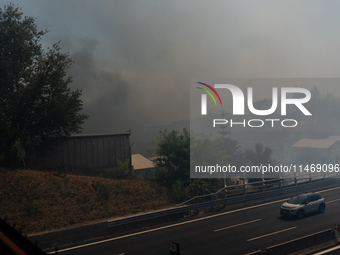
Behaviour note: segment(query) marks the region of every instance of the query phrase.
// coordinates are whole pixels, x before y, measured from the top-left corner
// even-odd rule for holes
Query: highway
[[[181,254],[247,254],[298,238],[331,228],[335,224],[340,224],[340,186],[339,188],[331,189],[320,192],[326,200],[326,211],[322,214],[314,214],[306,216],[302,220],[282,218],[279,214],[279,207],[287,199],[243,208],[235,210],[226,211],[191,220],[173,223],[169,225],[117,237],[81,246],[68,248],[69,249],[59,250],[59,254],[66,255],[94,254],[98,255],[105,254],[115,255],[152,254],[170,254],[170,243],[175,242],[180,244]]]

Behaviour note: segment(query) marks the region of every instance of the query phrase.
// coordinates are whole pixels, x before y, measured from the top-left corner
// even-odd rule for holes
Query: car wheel
[[[324,213],[325,211],[325,205],[323,204],[321,205],[320,205],[318,210],[320,214],[321,213]]]
[[[297,212],[297,218],[300,219],[304,217],[304,212],[301,210]]]

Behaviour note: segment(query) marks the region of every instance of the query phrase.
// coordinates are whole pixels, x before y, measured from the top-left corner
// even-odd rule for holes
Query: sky
[[[83,111],[91,116],[83,126],[83,133],[120,133],[130,129],[135,130],[189,119],[189,92],[190,80],[195,79],[203,82],[211,78],[321,78],[339,77],[340,61],[340,17],[338,13],[340,1],[211,1],[158,1],[144,0],[132,1],[46,0],[18,0],[0,1],[1,6],[12,3],[21,7],[24,15],[35,17],[38,30],[50,30],[43,38],[42,43],[45,48],[59,41],[63,52],[68,52],[75,62],[74,68],[68,72],[73,78],[71,89],[82,89]]]

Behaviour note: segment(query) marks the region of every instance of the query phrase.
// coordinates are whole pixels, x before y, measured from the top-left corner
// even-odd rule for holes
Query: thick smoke
[[[183,1],[87,1],[83,0],[65,1],[51,1],[37,0],[29,1],[17,0],[25,15],[35,17],[39,29],[47,29],[51,31],[44,37],[43,43],[46,47],[60,40],[64,51],[68,51],[75,61],[75,68],[69,72],[73,77],[72,88],[83,89],[84,112],[91,116],[84,126],[83,133],[117,133],[132,129],[132,139],[143,140],[149,127],[165,125],[189,119],[189,85],[191,79],[208,83],[209,78],[222,78],[227,77],[242,78],[337,77],[340,59],[338,26],[340,18],[336,11],[339,3],[333,2],[326,6],[319,2],[295,1],[255,1]],[[9,4],[9,1],[1,1],[1,4]]]
[[[87,39],[89,40],[82,39],[78,45],[81,45],[80,49],[73,52],[71,56],[75,63],[75,68],[70,71],[70,74],[73,78],[72,88],[82,88],[84,105],[83,112],[89,115],[90,119],[84,124],[84,130],[88,133],[108,133],[121,132],[131,124],[127,118],[128,114],[128,106],[131,99],[129,96],[131,89],[129,83],[123,80],[118,72],[113,70],[106,70],[97,66],[94,57],[95,52],[98,45],[98,41]],[[122,122],[126,119],[127,123]]]

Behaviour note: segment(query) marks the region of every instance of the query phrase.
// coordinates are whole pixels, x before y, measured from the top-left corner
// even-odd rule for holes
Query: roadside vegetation
[[[120,173],[114,178],[104,178],[102,174],[96,177],[72,175],[59,170],[51,171],[39,171],[23,169],[30,166],[29,155],[38,152],[45,152],[55,137],[67,137],[72,134],[81,132],[82,125],[89,116],[81,113],[83,105],[80,89],[71,91],[72,78],[66,74],[74,64],[68,53],[62,53],[60,43],[56,43],[46,49],[41,45],[42,38],[48,31],[38,31],[34,18],[25,16],[19,7],[9,4],[0,7],[0,28],[3,33],[0,39],[0,161],[0,217],[5,218],[25,233],[30,233],[54,229],[76,224],[116,217],[169,207],[196,196],[214,192],[224,186],[222,179],[190,179],[190,151],[195,151],[197,165],[207,165],[218,162],[235,165],[244,164],[255,164],[262,161],[269,162],[271,150],[258,145],[255,151],[241,152],[237,141],[230,138],[212,140],[208,137],[192,134],[186,128],[181,132],[174,130],[170,132],[166,130],[160,132],[160,138],[155,143],[153,152],[157,157],[158,172],[156,180],[150,181],[132,178],[128,162],[116,162]]]
[[[203,150],[199,158],[206,161],[223,159],[235,165],[245,162],[249,164],[270,161],[271,151],[268,147],[264,148],[260,144],[255,146],[255,150],[247,150],[243,152],[239,149],[238,142],[230,138],[212,140],[206,137],[200,136],[194,137],[196,143],[190,147],[190,132],[185,129],[181,132],[174,130],[170,132],[162,131],[153,151],[157,157],[158,168],[155,180],[142,180],[137,177],[132,177],[128,169],[129,162],[117,162],[119,171],[115,177],[105,178],[103,173],[98,176],[86,176],[66,173],[61,170],[49,171],[41,171],[21,169],[0,168],[0,218],[6,218],[12,225],[16,223],[16,228],[21,230],[26,234],[65,227],[77,224],[93,222],[111,218],[115,218],[170,207],[196,196],[213,193],[222,188],[224,184],[222,179],[190,179],[190,150],[199,150],[208,146],[214,157],[205,154],[207,150]]]
[[[272,153],[272,149],[259,143],[255,145],[254,149],[241,150],[238,141],[231,138],[222,137],[218,139],[213,139],[202,134],[197,135],[184,128],[182,132],[174,130],[168,132],[167,130],[161,131],[158,139],[154,144],[154,149],[148,151],[157,157],[156,162],[159,168],[156,180],[159,184],[170,190],[171,199],[179,203],[194,197],[213,193],[224,187],[224,182],[222,178],[206,179],[190,178],[190,160],[193,165],[214,165],[217,163],[220,165],[232,165],[238,168],[242,165],[250,165],[269,164],[267,163],[275,164],[271,157]],[[248,179],[249,182],[259,181],[257,179]],[[227,181],[228,185],[233,185],[229,178]]]
[[[3,168],[0,171],[0,217],[7,220],[11,225],[15,224],[17,229],[21,229],[26,234],[65,227],[75,224],[91,222],[105,219],[130,215],[152,210],[162,209],[173,205],[170,200],[164,187],[150,181],[135,179],[118,179],[98,177],[81,176],[66,174],[61,171],[48,172],[22,169],[10,170]]]
[[[28,154],[38,150],[44,151],[54,137],[70,136],[72,134],[81,132],[82,125],[89,116],[81,113],[83,105],[81,98],[82,91],[78,89],[71,91],[72,77],[67,76],[67,71],[73,67],[73,62],[68,53],[63,53],[59,41],[46,49],[41,44],[42,38],[48,31],[39,31],[33,17],[25,16],[19,7],[13,4],[0,6],[0,86],[0,166],[7,167],[25,167]]]

